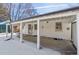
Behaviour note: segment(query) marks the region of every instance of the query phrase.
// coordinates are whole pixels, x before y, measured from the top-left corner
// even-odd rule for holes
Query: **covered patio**
[[[73,55],[77,54],[77,52],[73,45],[72,46],[72,42],[69,40],[57,40],[49,37],[45,37],[41,36],[40,38],[41,40],[40,41],[41,49],[43,49],[43,47],[49,48],[53,50],[53,49],[60,52],[61,54],[70,55],[75,54]],[[36,44],[37,42],[36,37],[32,35],[23,35],[23,39],[26,41],[28,41],[32,43],[32,42]]]
[[[52,13],[44,15],[41,15],[33,17],[28,18],[22,21],[18,21],[10,23],[12,24],[12,32],[14,32],[15,28],[14,30],[14,25],[19,24],[17,25],[19,29],[18,31],[19,33],[20,42],[22,42],[26,40],[28,41],[35,42],[38,50],[43,46],[47,48],[49,48],[61,51],[62,53],[69,54],[77,54],[78,51],[74,48],[73,43],[75,45],[72,35],[72,23],[77,22],[79,21],[77,21],[79,18],[78,17],[78,13],[79,11],[77,10],[73,12],[72,13],[69,9],[69,12],[68,10],[65,12],[63,12],[59,13],[61,12],[56,13]],[[71,24],[70,28],[71,26],[70,31],[71,29],[70,35],[68,32],[64,34],[69,34],[67,35],[61,34],[59,33],[55,36],[51,36],[51,34],[49,36],[53,37],[54,38],[47,37],[49,35],[46,36],[43,35],[44,32],[46,35],[46,31],[41,29],[40,27],[43,23],[44,26],[46,24],[43,22],[47,22],[47,23],[52,21],[53,22],[61,22],[65,24],[66,25],[67,24]],[[30,24],[28,23],[32,24],[32,28],[28,28],[26,25],[27,24]],[[37,26],[37,30],[34,30],[34,28],[33,24],[37,24],[36,28]],[[49,26],[51,25],[49,25],[48,28],[49,29],[53,27],[50,27],[54,25]],[[27,29],[32,29],[28,31]],[[78,28],[77,26],[77,30],[78,32]],[[69,28],[66,29],[69,30]],[[77,25],[79,24],[78,22]],[[51,32],[50,33],[54,33],[52,32]],[[26,26],[26,29],[25,27]],[[6,32],[7,34],[7,31]],[[66,40],[63,40],[64,39]]]

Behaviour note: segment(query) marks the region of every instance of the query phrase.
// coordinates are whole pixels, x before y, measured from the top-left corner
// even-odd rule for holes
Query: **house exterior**
[[[13,25],[13,28],[16,27],[14,28],[19,28],[17,29],[19,33],[20,31],[20,41],[22,41],[23,36],[21,35],[25,34],[32,35],[37,35],[37,47],[39,50],[40,44],[40,36],[43,36],[48,37],[61,39],[66,40],[71,40],[76,47],[77,49],[78,55],[79,53],[79,47],[78,49],[79,45],[79,42],[78,44],[79,40],[79,7],[75,7],[67,9],[54,12],[49,13],[47,14],[35,16],[24,19],[20,21],[16,21],[11,23]],[[16,31],[15,30],[15,29],[12,29],[12,31],[18,32]]]
[[[67,40],[71,40],[71,23],[64,21],[67,19],[64,19],[63,23],[61,18],[59,21],[57,21],[53,19],[51,20],[40,21],[40,36],[48,37],[55,38],[63,39]],[[33,35],[37,35],[37,22],[29,22],[31,23],[26,23],[23,29],[23,34]]]
[[[0,33],[5,33],[6,31],[6,22],[0,21]],[[10,32],[10,26],[8,26],[8,32]]]

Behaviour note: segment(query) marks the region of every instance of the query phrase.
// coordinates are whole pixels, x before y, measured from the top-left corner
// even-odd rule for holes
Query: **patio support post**
[[[23,38],[22,31],[22,21],[20,24],[20,41],[21,43]]]
[[[32,23],[33,29],[32,27],[33,31],[32,29],[32,35],[34,35],[34,23]]]
[[[79,56],[79,14],[78,13],[76,19],[77,23],[76,21],[77,28],[77,32],[76,30],[77,34],[77,53]]]
[[[8,37],[8,24],[6,24],[6,37]]]
[[[12,39],[13,37],[13,23],[12,25]]]
[[[40,20],[38,18],[37,23],[37,49],[40,49]]]

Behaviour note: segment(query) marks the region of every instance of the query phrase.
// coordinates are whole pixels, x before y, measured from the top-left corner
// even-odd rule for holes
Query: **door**
[[[76,34],[77,36],[76,27],[76,22],[72,23],[72,40],[75,46],[77,47],[77,39]]]
[[[32,32],[32,25],[30,24],[28,24],[28,34],[30,34],[31,36]]]

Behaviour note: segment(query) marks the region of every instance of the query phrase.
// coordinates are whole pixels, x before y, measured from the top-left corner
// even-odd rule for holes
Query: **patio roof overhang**
[[[5,24],[9,24],[10,21],[8,20],[6,21],[0,22],[0,25]]]
[[[40,19],[41,20],[54,18],[63,17],[72,16],[77,14],[78,12],[79,14],[79,6],[77,7],[76,7],[68,9],[57,11],[45,14],[41,15],[37,15],[37,16],[30,17],[17,21],[13,21],[12,24],[20,23],[23,22],[27,22],[36,21]]]

